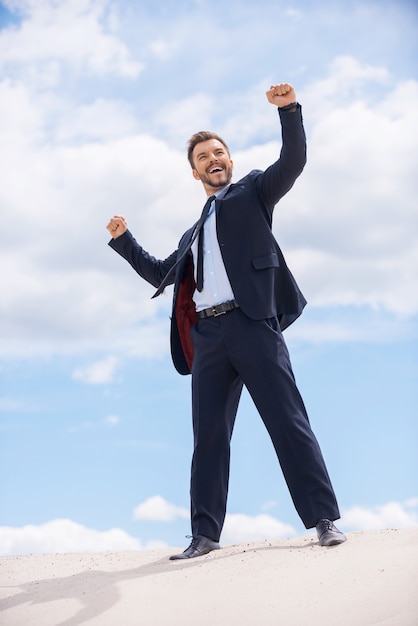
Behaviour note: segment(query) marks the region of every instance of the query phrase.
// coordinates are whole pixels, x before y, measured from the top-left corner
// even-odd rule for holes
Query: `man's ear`
[[[192,174],[195,179],[196,180],[200,180],[200,176],[196,169],[192,169]]]

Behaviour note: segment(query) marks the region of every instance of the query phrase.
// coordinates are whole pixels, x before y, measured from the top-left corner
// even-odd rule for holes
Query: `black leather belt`
[[[239,304],[234,300],[226,302],[202,310],[197,313],[198,318],[201,319],[207,318],[213,316],[217,317],[218,316],[224,314],[237,308],[239,308]]]

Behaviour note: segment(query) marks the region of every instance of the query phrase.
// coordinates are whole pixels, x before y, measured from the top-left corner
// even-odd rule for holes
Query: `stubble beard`
[[[217,182],[212,181],[209,175],[200,175],[200,179],[203,184],[208,187],[215,189],[220,189],[224,187],[230,183],[232,179],[232,168],[228,167],[224,171],[224,176]]]

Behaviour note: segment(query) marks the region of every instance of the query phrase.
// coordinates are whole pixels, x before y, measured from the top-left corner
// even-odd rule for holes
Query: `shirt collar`
[[[218,191],[214,194],[217,200],[218,199],[222,199],[228,190],[231,184],[230,182],[229,184],[224,187],[220,190]]]

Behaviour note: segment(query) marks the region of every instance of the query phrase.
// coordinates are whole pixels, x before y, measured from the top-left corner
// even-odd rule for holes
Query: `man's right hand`
[[[124,216],[118,215],[114,215],[109,221],[106,227],[113,239],[114,239],[125,233],[128,228],[126,220]]]

